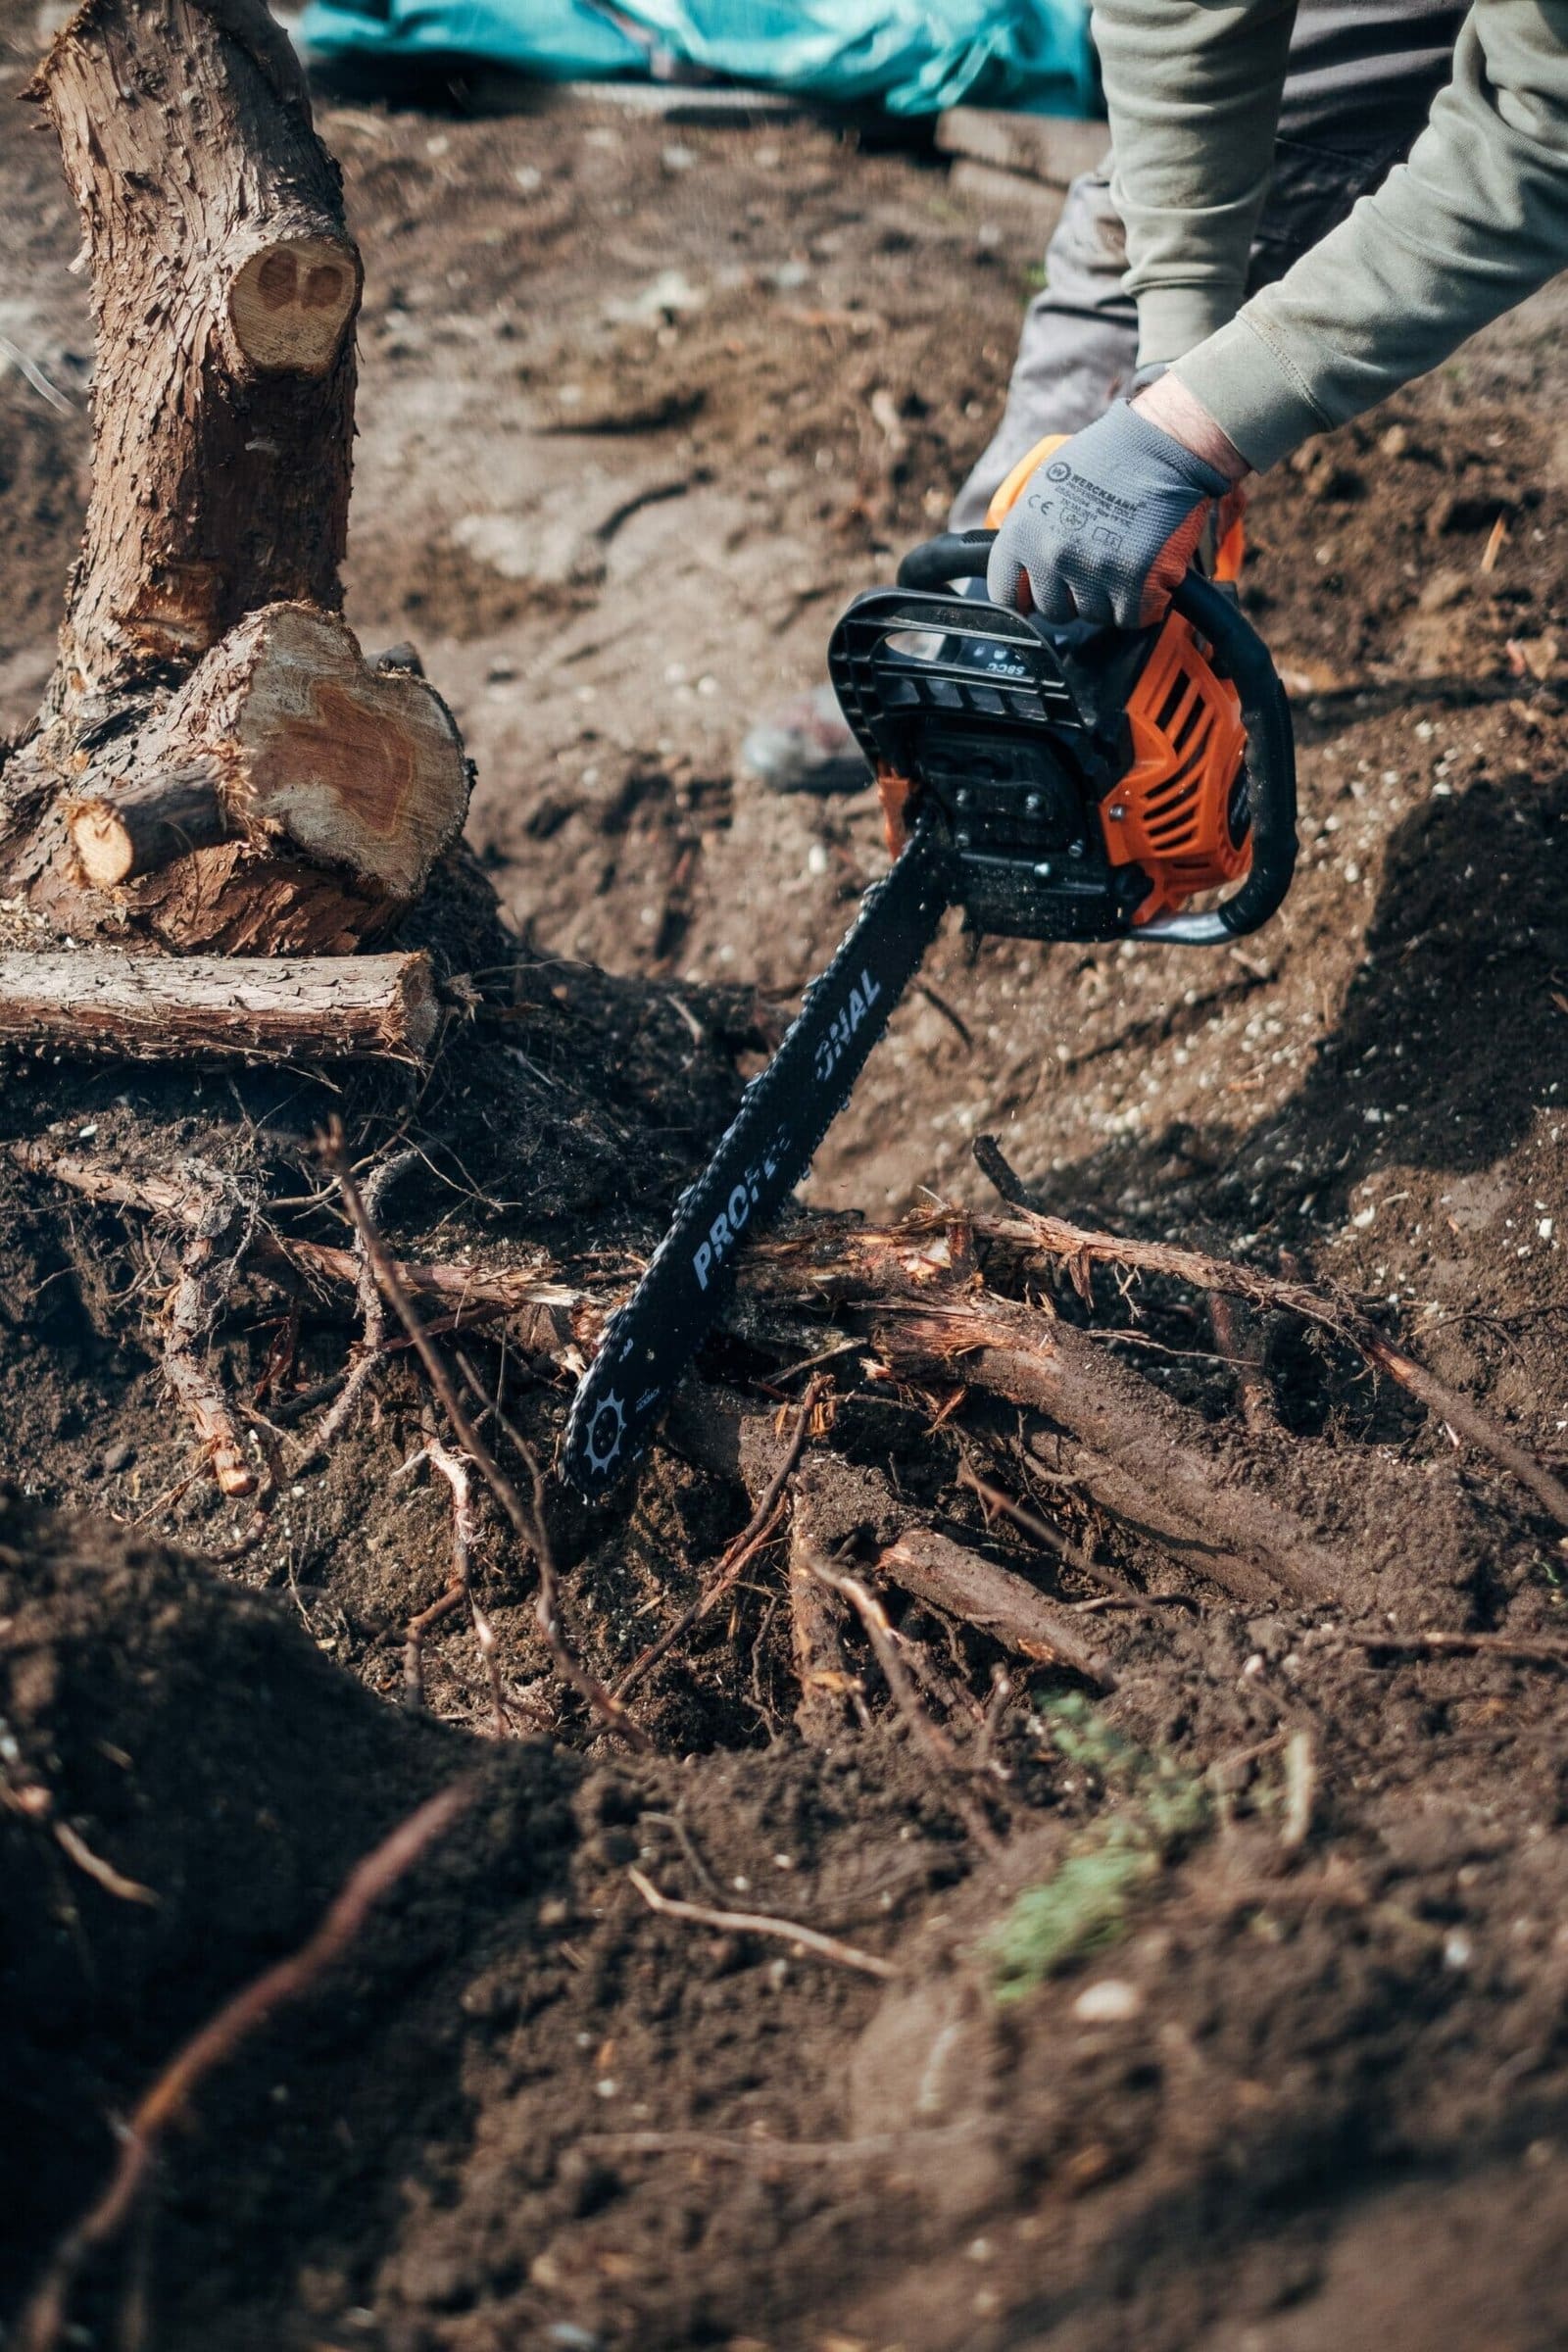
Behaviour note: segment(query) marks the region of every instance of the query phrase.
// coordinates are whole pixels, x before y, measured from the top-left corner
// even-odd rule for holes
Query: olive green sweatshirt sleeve
[[[1568,264],[1568,0],[1475,0],[1456,45],[1453,75],[1407,161],[1282,278],[1222,322],[1209,304],[1225,285],[1238,292],[1240,221],[1254,221],[1259,123],[1271,133],[1283,69],[1281,22],[1272,0],[1218,11],[1201,0],[1098,0],[1097,22],[1129,240],[1129,288],[1139,301],[1144,360],[1177,360],[1174,371],[1255,468],[1268,467],[1310,434],[1345,421],[1438,364],[1473,331],[1515,305]]]
[[[1139,306],[1141,364],[1173,361],[1234,318],[1244,299],[1252,238],[1272,172],[1276,126],[1297,0],[1095,0],[1092,30],[1101,61],[1112,140],[1111,193],[1127,229],[1129,268],[1124,284]]]

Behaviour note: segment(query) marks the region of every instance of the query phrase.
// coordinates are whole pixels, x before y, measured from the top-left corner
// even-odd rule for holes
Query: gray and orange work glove
[[[987,589],[994,603],[1034,611],[1050,623],[1081,618],[1101,626],[1141,627],[1161,619],[1174,589],[1186,573],[1214,503],[1231,487],[1223,473],[1123,401],[1067,439],[1034,470],[1001,525],[988,564]]]

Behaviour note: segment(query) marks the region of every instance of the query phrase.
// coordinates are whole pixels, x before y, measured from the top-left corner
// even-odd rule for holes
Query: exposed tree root
[[[386,1303],[362,1241],[357,1250],[359,1268],[356,1286],[363,1326],[363,1341],[340,1393],[326,1410],[317,1430],[288,1466],[295,1477],[328,1452],[352,1419],[361,1398],[383,1358],[386,1340]],[[364,1199],[368,1217],[378,1219],[386,1194],[404,1171],[419,1160],[420,1153],[411,1146],[374,1167],[364,1180]]]
[[[861,1622],[895,1704],[914,1740],[948,1781],[950,1798],[973,1840],[982,1850],[994,1855],[1001,1851],[1001,1841],[959,1777],[963,1766],[951,1740],[921,1706],[898,1650],[897,1641],[882,1604],[861,1579],[817,1558],[811,1568],[818,1581],[850,1602]]]
[[[614,1694],[618,1701],[699,1622],[710,1614],[737,1584],[745,1569],[778,1531],[784,1515],[789,1486],[812,1430],[816,1408],[829,1384],[823,1379],[811,1381],[797,1412],[794,1432],[780,1464],[747,1526],[727,1548],[715,1576],[695,1601],[660,1636],[642,1651],[616,1685]]]
[[[441,1444],[432,1419],[427,1425],[427,1443],[401,1467],[408,1472],[424,1461],[447,1482],[452,1496],[453,1536],[451,1578],[447,1593],[411,1623],[405,1644],[405,1690],[414,1683],[413,1704],[422,1703],[422,1689],[419,1679],[423,1631],[452,1605],[466,1606],[489,1688],[495,1737],[505,1739],[509,1728],[494,1629],[472,1587],[472,1562],[477,1527],[468,1461]]]
[[[865,1974],[891,1980],[899,1973],[889,1961],[806,1926],[773,1915],[718,1909],[666,1896],[640,1871],[633,1867],[626,1876],[649,1908],[662,1915],[709,1927],[722,1933],[757,1934],[778,1937],[801,1949]]]
[[[1207,1292],[1248,1300],[1256,1307],[1282,1311],[1334,1333],[1359,1351],[1369,1364],[1393,1377],[1430,1410],[1522,1483],[1561,1526],[1568,1527],[1568,1487],[1508,1437],[1494,1420],[1388,1340],[1348,1298],[1301,1282],[1283,1280],[1235,1261],[1166,1244],[1138,1242],[1088,1229],[1032,1209],[992,1138],[980,1137],[975,1143],[976,1161],[1020,1213],[1017,1222],[975,1218],[975,1233],[1036,1249],[1068,1262],[1083,1290],[1091,1267],[1098,1261],[1169,1276]]]
[[[653,1745],[644,1730],[632,1720],[616,1697],[575,1658],[561,1632],[558,1601],[559,1580],[540,1503],[540,1472],[534,1463],[535,1505],[530,1511],[484,1443],[461,1399],[449,1370],[421,1323],[354,1179],[340,1130],[334,1127],[325,1138],[324,1154],[374,1275],[409,1336],[455,1435],[500,1503],[518,1540],[533,1556],[539,1581],[536,1620],[558,1672],[621,1738],[643,1750]]]
[[[1346,1632],[1347,1641],[1371,1652],[1406,1653],[1412,1655],[1462,1655],[1493,1656],[1568,1672],[1568,1642],[1539,1641],[1484,1632],[1426,1630],[1402,1635],[1391,1629],[1366,1631],[1354,1628]]]
[[[964,1266],[972,1229],[965,1220],[917,1219],[894,1231],[854,1228],[757,1246],[751,1284],[764,1296],[790,1295],[808,1286],[830,1294],[891,1370],[915,1379],[940,1373],[1048,1416],[1083,1445],[1079,1468],[1103,1508],[1248,1605],[1288,1596],[1312,1601],[1335,1597],[1342,1570],[1251,1449],[1242,1449],[1219,1446],[1200,1415],[1169,1400],[1133,1370],[1109,1359],[1073,1326],[975,1285]]]
[[[20,1164],[105,1204],[143,1212],[172,1232],[183,1257],[172,1372],[223,1479],[255,1478],[205,1353],[218,1306],[203,1272],[220,1248],[224,1265],[285,1290],[355,1292],[363,1327],[346,1381],[296,1461],[299,1468],[327,1452],[393,1348],[413,1348],[452,1434],[427,1454],[463,1503],[450,1464],[482,1477],[538,1571],[537,1623],[556,1671],[606,1729],[647,1746],[624,1704],[791,1524],[784,1586],[803,1737],[825,1743],[843,1732],[849,1707],[867,1720],[857,1651],[936,1756],[970,1756],[981,1709],[950,1675],[885,1612],[876,1588],[894,1588],[947,1628],[968,1627],[1015,1658],[1056,1666],[1102,1691],[1118,1680],[1109,1619],[1091,1632],[1086,1607],[1129,1607],[1147,1619],[1181,1594],[1153,1597],[973,1468],[968,1450],[986,1445],[982,1413],[962,1442],[957,1483],[1060,1562],[1070,1579],[1105,1588],[1095,1602],[1060,1596],[830,1446],[803,1461],[808,1435],[826,1436],[831,1386],[925,1411],[933,1434],[974,1403],[1021,1407],[1019,1442],[1037,1462],[1054,1446],[1077,1504],[1248,1607],[1350,1599],[1376,1564],[1368,1541],[1389,1542],[1407,1471],[1368,1452],[1364,1498],[1326,1520],[1308,1446],[1273,1422],[1260,1357],[1220,1316],[1217,1336],[1258,1393],[1240,1423],[1213,1425],[1106,1350],[1026,1287],[1042,1258],[1064,1264],[1090,1300],[1095,1264],[1164,1276],[1264,1315],[1292,1314],[1333,1334],[1396,1376],[1568,1521],[1568,1491],[1476,1409],[1414,1364],[1341,1295],[1172,1245],[1128,1242],[1034,1211],[998,1153],[987,1162],[1010,1196],[1004,1215],[925,1211],[889,1230],[816,1218],[752,1246],[723,1331],[775,1365],[774,1391],[810,1373],[788,1439],[776,1418],[695,1383],[670,1418],[671,1442],[747,1484],[755,1509],[703,1591],[609,1688],[564,1641],[539,1461],[464,1356],[470,1404],[434,1336],[500,1318],[534,1366],[574,1369],[615,1300],[538,1261],[523,1269],[394,1260],[379,1233],[375,1205],[410,1154],[400,1152],[357,1184],[338,1137],[328,1154],[356,1240],[352,1250],[318,1242],[242,1200],[232,1181],[197,1160],[144,1173],[37,1141],[11,1147]],[[450,1590],[411,1622],[405,1640],[405,1694],[419,1702],[424,1632],[464,1596],[484,1650],[484,1617],[458,1566]],[[531,1502],[512,1484],[480,1433],[488,1418],[513,1441],[534,1483]],[[508,1703],[493,1651],[486,1660],[499,1729]]]
[[[215,1186],[207,1190],[203,1204],[180,1253],[180,1272],[165,1310],[163,1358],[169,1386],[190,1419],[205,1450],[220,1492],[231,1500],[256,1495],[260,1484],[231,1406],[207,1357],[221,1306],[226,1266],[243,1255],[248,1237],[246,1220],[233,1189]]]
[[[78,1832],[59,1815],[54,1793],[28,1767],[9,1720],[0,1713],[0,1805],[49,1835],[70,1860],[116,1899],[155,1907],[160,1899],[149,1887],[125,1876],[89,1847]]]
[[[787,1578],[791,1622],[791,1647],[800,1693],[794,1721],[804,1740],[813,1745],[829,1745],[844,1728],[846,1699],[858,1699],[863,1713],[863,1697],[846,1668],[831,1592],[819,1572],[821,1558],[805,1496],[798,1498],[792,1521]]]
[[[1100,1690],[1113,1689],[1116,1677],[1107,1659],[1085,1640],[1080,1626],[1059,1603],[1052,1602],[1028,1580],[986,1559],[983,1554],[928,1527],[912,1526],[877,1557],[878,1571],[917,1598],[991,1636],[1013,1653],[1039,1662],[1065,1665]]]

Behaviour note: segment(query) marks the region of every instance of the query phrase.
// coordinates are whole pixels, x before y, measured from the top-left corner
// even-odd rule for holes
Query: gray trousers
[[[1454,0],[1299,0],[1277,133],[1273,181],[1253,245],[1249,290],[1272,281],[1347,216],[1358,197],[1378,186],[1425,125],[1433,99],[1449,77],[1452,47],[1466,10]],[[1047,433],[1076,431],[1099,416],[1130,378],[1136,364],[1137,309],[1120,284],[1126,266],[1125,231],[1112,200],[1107,165],[1074,181],[1045,256],[1046,284],[1027,309],[1002,424],[953,504],[950,528],[978,527],[997,489],[1021,457]]]

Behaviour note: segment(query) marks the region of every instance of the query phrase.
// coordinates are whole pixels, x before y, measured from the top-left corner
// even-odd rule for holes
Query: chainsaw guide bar
[[[800,1184],[939,928],[953,894],[953,861],[943,826],[921,823],[892,869],[866,893],[858,917],[834,956],[810,987],[774,1058],[748,1087],[739,1110],[705,1169],[677,1203],[672,1222],[632,1297],[611,1319],[593,1363],[578,1387],[566,1428],[561,1467],[574,1486],[590,1498],[605,1492],[643,1446],[668,1396],[729,1294],[741,1242],[752,1229],[771,1222]]]

